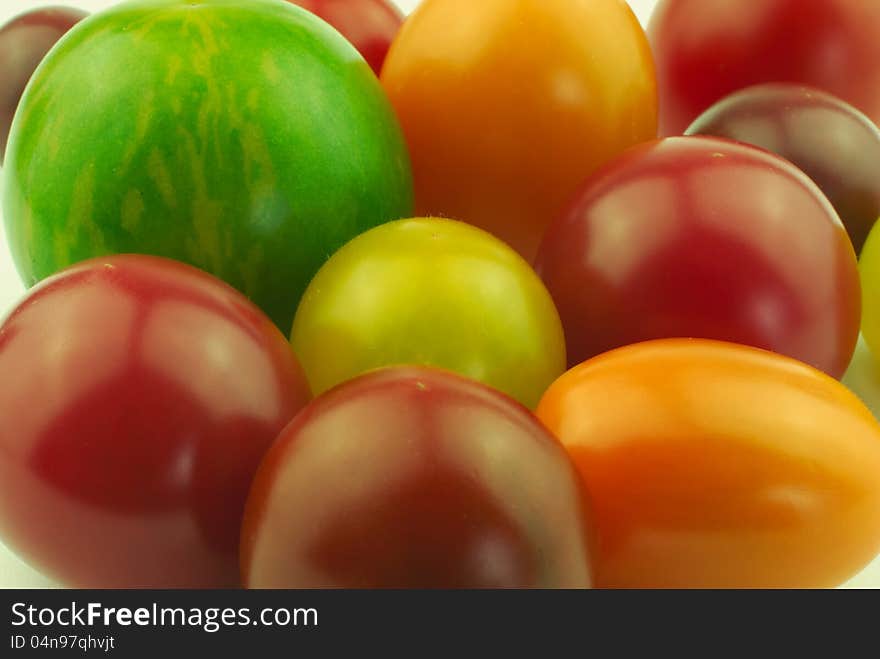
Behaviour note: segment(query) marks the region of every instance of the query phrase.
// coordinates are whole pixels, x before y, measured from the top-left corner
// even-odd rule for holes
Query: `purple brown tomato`
[[[591,586],[585,491],[564,448],[525,407],[487,386],[435,368],[400,367],[372,372],[341,385],[318,397],[286,428],[261,465],[249,497],[242,532],[242,568],[244,585],[253,588],[402,588],[587,587]]]
[[[83,587],[230,587],[239,585],[238,553],[240,525],[247,494],[259,462],[282,428],[308,402],[307,383],[284,337],[261,311],[231,287],[192,267],[156,257],[114,256],[78,264],[34,287],[0,327],[0,475],[0,538],[26,561],[64,584]]]
[[[47,7],[33,10],[17,16],[0,28],[0,166],[3,162],[7,139],[14,114],[23,91],[32,74],[45,55],[58,40],[73,26],[88,15],[87,12],[72,8],[62,7]]]
[[[816,183],[831,202],[847,229],[855,249],[859,253],[872,227],[880,215],[880,131],[870,119],[852,106],[827,93],[806,87],[780,83],[751,87],[727,97],[702,114],[690,127],[686,133],[723,137],[758,146],[784,157],[802,170]]]
[[[839,379],[848,367],[858,338],[861,304],[856,256],[846,230],[826,197],[805,174],[780,157],[757,148],[716,137],[675,137],[639,145],[613,161],[588,180],[567,212],[550,226],[535,264],[558,308],[566,336],[570,364],[574,365],[611,349],[651,339],[685,337],[714,339],[755,346],[799,359]]]

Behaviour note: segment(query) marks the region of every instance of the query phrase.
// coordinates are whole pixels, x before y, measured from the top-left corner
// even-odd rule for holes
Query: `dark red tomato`
[[[390,46],[403,22],[403,15],[389,0],[287,0],[306,9],[324,20],[335,28],[354,45],[378,76]]]
[[[77,265],[35,287],[0,327],[0,415],[0,538],[26,561],[65,584],[86,587],[225,587],[239,584],[238,538],[245,500],[256,468],[273,439],[307,401],[307,385],[287,343],[268,318],[237,291],[193,267],[154,257],[116,256]]]
[[[387,588],[522,587],[590,587],[589,539],[583,514],[587,511],[584,490],[564,449],[522,405],[483,385],[437,369],[410,367],[376,371],[337,387],[319,397],[286,428],[261,465],[248,501],[242,533],[242,568],[244,585],[254,588],[371,587]]]
[[[870,0],[660,0],[650,21],[648,33],[654,51],[661,102],[660,115],[661,135],[680,134],[701,113],[717,101],[735,91],[762,82],[786,82],[806,84],[832,93],[863,111],[876,122],[880,123],[880,2]]]
[[[557,304],[566,336],[570,365],[614,348],[649,339],[680,337],[710,338],[751,345],[791,356],[839,378],[847,368],[856,345],[860,319],[860,288],[855,253],[845,230],[830,203],[808,177],[788,162],[761,149],[718,138],[676,137],[637,146],[610,163],[587,182],[566,214],[550,227],[538,257],[537,268]]]
[[[769,84],[752,87],[733,94],[714,105],[693,123],[686,133],[720,136],[759,146],[782,156],[797,166],[815,181],[832,203],[845,225],[858,254],[880,213],[880,131],[870,119],[847,103],[825,92],[802,86],[787,84]]]
[[[10,126],[21,95],[33,72],[50,48],[74,25],[89,14],[81,10],[63,7],[50,7],[32,10],[13,19],[0,28],[0,164],[2,164]]]

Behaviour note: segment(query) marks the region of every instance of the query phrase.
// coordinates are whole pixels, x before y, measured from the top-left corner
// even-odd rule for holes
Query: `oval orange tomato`
[[[596,584],[601,587],[822,587],[839,585],[864,567],[880,549],[880,426],[856,396],[832,378],[794,360],[752,348],[704,340],[671,339],[624,347],[586,362],[566,373],[546,392],[536,414],[568,449],[585,481],[594,506],[593,517],[598,543],[594,565]]]
[[[451,217],[472,223],[507,241],[529,260],[533,257],[547,223],[560,211],[574,190],[598,165],[631,145],[655,137],[657,124],[657,97],[653,62],[647,38],[631,10],[621,0],[518,0],[425,0],[405,23],[387,56],[381,78],[402,123],[410,149],[415,178],[418,215]]]

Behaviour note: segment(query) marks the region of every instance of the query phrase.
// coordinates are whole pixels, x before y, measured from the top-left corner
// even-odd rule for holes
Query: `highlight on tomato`
[[[584,183],[569,207],[549,228],[535,264],[562,317],[570,366],[614,348],[651,339],[682,337],[707,338],[751,345],[797,358],[838,378],[843,375],[852,358],[858,338],[861,300],[857,261],[851,241],[833,207],[812,180],[786,160],[760,149],[728,140],[696,136],[668,138],[636,146],[610,162]]]
[[[483,385],[437,368],[408,367],[379,370],[348,382],[318,397],[285,429],[261,465],[248,500],[242,532],[242,572],[244,585],[251,588],[586,588],[592,584],[590,560],[591,526],[583,486],[566,452],[529,411],[506,396]]]
[[[551,386],[538,407],[537,416],[562,441],[582,475],[592,502],[597,545],[593,564],[597,586],[637,588],[750,587],[828,587],[840,585],[865,567],[880,551],[880,426],[859,398],[834,379],[798,361],[750,347],[698,339],[673,339],[648,342],[617,349],[573,368]]]
[[[0,471],[0,538],[24,560],[63,585],[91,588],[157,588],[236,587],[239,583],[238,538],[245,500],[259,462],[280,431],[309,400],[308,385],[287,342],[268,317],[236,290],[196,268],[158,257],[119,255],[79,263],[34,287],[0,326]]]

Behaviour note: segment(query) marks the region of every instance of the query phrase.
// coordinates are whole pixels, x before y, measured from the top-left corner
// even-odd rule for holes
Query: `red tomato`
[[[735,91],[761,82],[791,82],[809,85],[831,92],[866,113],[880,124],[880,2],[870,0],[660,0],[651,19],[648,31],[655,57],[661,102],[660,115],[661,135],[680,134],[701,113],[717,101]]]
[[[583,477],[592,500],[597,542],[593,563],[597,585],[604,587],[824,587],[842,584],[871,561],[880,550],[880,426],[856,396],[838,382],[796,361],[748,347],[701,340],[665,340],[631,346],[603,355],[568,372],[549,388],[538,408],[538,417],[562,440]]]
[[[271,442],[307,400],[307,385],[289,346],[270,320],[238,292],[201,271],[169,260],[137,256],[116,256],[80,263],[35,287],[0,327],[0,401],[0,538],[32,565],[66,584],[87,587],[226,587],[238,584],[238,539],[244,502],[256,468]]]
[[[768,84],[748,88],[727,97],[702,114],[690,127],[686,133],[724,137],[762,147],[792,162],[815,181],[832,203],[845,225],[858,254],[880,213],[880,131],[869,118],[848,104],[833,96],[817,90],[797,85],[783,84]]]
[[[288,0],[320,17],[335,28],[354,45],[378,76],[380,72],[387,53],[403,21],[403,16],[393,3],[386,0]]]
[[[549,228],[536,265],[558,307],[566,336],[570,365],[613,348],[654,338],[702,337],[752,345],[795,357],[837,377],[842,376],[852,357],[858,337],[861,304],[858,268],[852,245],[833,208],[812,181],[788,162],[763,150],[726,140],[701,137],[677,137],[637,146],[606,166],[586,183],[568,212]]]
[[[548,222],[560,211],[586,175],[625,148],[656,136],[657,94],[650,49],[643,30],[626,3],[619,0],[425,0],[409,18],[392,47],[382,73],[382,83],[394,105],[409,145],[415,182],[417,215],[446,217],[471,223],[502,238],[531,262]]]
[[[3,163],[7,139],[11,123],[23,91],[32,74],[50,48],[74,25],[89,14],[78,9],[59,7],[35,9],[16,17],[0,28],[0,166]]]
[[[242,533],[243,582],[251,588],[376,587],[588,587],[591,582],[583,489],[563,448],[524,407],[490,388],[444,371],[412,367],[376,371],[342,385],[319,397],[286,428],[261,465],[248,501]]]

